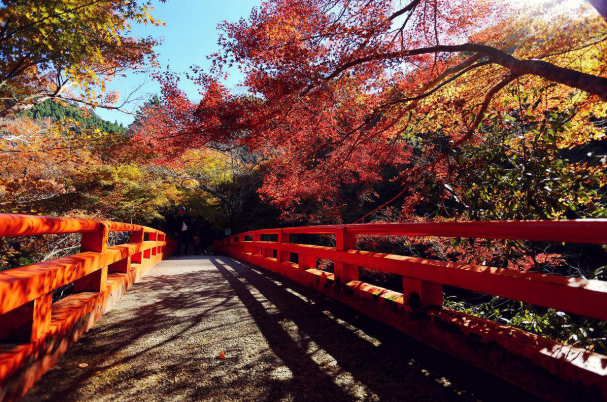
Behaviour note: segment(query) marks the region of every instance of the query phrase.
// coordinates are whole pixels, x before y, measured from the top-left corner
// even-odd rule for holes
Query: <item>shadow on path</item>
[[[340,373],[347,372],[356,383],[360,383],[381,400],[447,400],[536,401],[534,397],[488,374],[416,341],[399,331],[362,315],[350,308],[332,300],[284,277],[240,261],[219,258],[211,260],[231,284],[237,295],[249,311],[274,352],[290,367],[298,368],[288,389],[293,392],[293,385],[299,385],[299,376],[310,379],[310,373],[306,373],[296,349],[307,350],[313,342],[314,348],[324,351],[328,360],[333,359],[339,368],[332,377],[338,377]],[[262,309],[250,289],[260,292],[281,313],[270,316],[274,319],[268,323],[268,314]],[[291,321],[297,329],[300,344],[295,346],[285,330],[277,329],[277,322]],[[324,400],[337,399],[326,394]]]
[[[532,400],[530,396],[482,372],[412,340],[398,331],[369,319],[346,307],[285,278],[227,257],[189,257],[163,261],[124,296],[117,305],[71,348],[25,397],[24,401],[123,401],[134,400],[157,401],[175,400],[306,401],[421,401]],[[221,351],[225,351],[225,359],[217,358]]]

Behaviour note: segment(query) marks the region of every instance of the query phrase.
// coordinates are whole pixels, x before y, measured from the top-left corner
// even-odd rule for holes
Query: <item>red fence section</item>
[[[6,214],[0,214],[0,237],[31,236],[54,234],[82,233],[81,246],[78,254],[0,272],[0,401],[15,400],[25,393],[42,374],[47,371],[61,354],[101,317],[126,291],[137,280],[163,258],[168,252],[165,233],[139,225],[113,222]],[[130,243],[108,247],[109,232],[131,232]],[[73,284],[72,294],[53,304],[53,291],[69,284]]]
[[[579,243],[607,244],[607,219],[592,220],[422,223],[341,225],[259,230],[233,235],[214,245],[217,251],[249,262],[288,277],[341,301],[370,316],[395,327],[421,341],[480,367],[541,397],[553,400],[607,400],[607,357],[510,327],[443,307],[443,286],[447,285],[511,299],[601,320],[607,320],[607,282],[521,271],[358,250],[356,235],[422,236],[501,239]],[[359,280],[359,266],[402,276],[403,294],[378,287]],[[322,234],[335,236],[335,247],[290,243],[291,234]],[[319,258],[334,261],[334,274],[316,268]],[[278,241],[261,241],[261,235],[275,235]],[[296,264],[290,261],[292,254],[297,255]]]

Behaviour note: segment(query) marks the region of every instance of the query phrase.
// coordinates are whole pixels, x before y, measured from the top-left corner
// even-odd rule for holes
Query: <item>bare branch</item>
[[[422,0],[414,0],[405,7],[393,13],[387,20],[392,21],[402,15],[410,11],[413,11],[417,6],[420,2]]]
[[[596,9],[603,18],[607,21],[607,0],[589,0],[590,4]]]
[[[473,134],[476,129],[481,123],[485,113],[491,101],[496,94],[502,89],[518,77],[518,75],[512,74],[507,76],[490,90],[487,94],[475,119],[464,136],[454,142],[454,146],[458,146],[469,139]]]
[[[488,92],[474,121],[464,136],[458,140],[454,142],[454,147],[460,146],[471,137],[476,129],[480,124],[489,105],[494,96],[502,89],[518,77],[517,75],[511,74],[503,79]],[[408,184],[402,188],[401,191],[389,200],[357,220],[352,223],[359,223],[365,221],[363,220],[396,201],[399,198],[409,189],[411,184]],[[423,170],[428,171],[433,169],[436,165],[444,160],[448,157],[448,153],[443,153],[431,163],[423,167]]]
[[[335,78],[348,69],[371,61],[396,60],[418,55],[444,52],[448,53],[467,52],[472,52],[488,58],[490,62],[500,65],[510,70],[513,74],[520,75],[528,74],[537,76],[584,91],[590,94],[598,96],[607,102],[607,78],[595,76],[574,70],[557,66],[548,62],[540,60],[524,60],[518,59],[496,48],[485,45],[467,43],[462,45],[441,45],[430,47],[372,55],[353,60],[344,64],[324,79],[328,81]]]

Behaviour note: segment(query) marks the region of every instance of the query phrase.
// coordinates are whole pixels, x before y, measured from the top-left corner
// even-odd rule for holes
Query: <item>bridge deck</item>
[[[120,302],[67,352],[24,398],[25,401],[58,400],[66,401],[185,400],[259,400],[326,401],[375,400],[424,401],[531,400],[531,397],[488,375],[412,340],[396,330],[368,319],[349,309],[287,279],[229,258],[212,256],[182,258],[163,261],[125,295]],[[217,358],[223,349],[226,359]]]

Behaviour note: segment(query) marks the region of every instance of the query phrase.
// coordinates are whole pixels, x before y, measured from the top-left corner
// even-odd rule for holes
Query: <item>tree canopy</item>
[[[105,87],[107,80],[128,69],[140,68],[154,61],[153,46],[159,42],[152,38],[134,38],[131,34],[131,23],[161,24],[150,15],[151,1],[112,0],[41,0],[33,2],[28,0],[8,0],[1,3],[0,10],[0,91],[2,98],[0,113],[4,116],[9,113],[26,109],[49,98],[78,101],[93,106],[103,106],[116,107],[116,94],[109,93]]]
[[[193,70],[204,97],[198,105],[188,100],[172,74],[163,75],[163,106],[148,141],[159,140],[161,152],[172,152],[192,146],[236,141],[270,160],[260,194],[293,218],[332,221],[341,220],[345,208],[344,187],[357,188],[358,204],[376,200],[374,185],[387,179],[401,185],[395,196],[423,191],[420,178],[430,173],[444,180],[455,170],[454,164],[463,144],[476,145],[492,141],[493,133],[500,132],[514,119],[520,125],[523,136],[534,133],[526,128],[536,124],[539,132],[557,121],[561,121],[552,145],[563,150],[603,138],[607,81],[605,70],[607,23],[588,3],[572,7],[564,3],[521,12],[505,3],[480,1],[466,2],[419,0],[407,2],[380,0],[267,0],[246,19],[222,25],[221,51],[212,55],[213,71]],[[232,65],[243,71],[249,95],[233,95],[219,82]],[[387,178],[382,173],[388,165],[396,167],[398,172]],[[516,140],[502,138],[503,145]]]
[[[182,73],[168,70],[151,74],[161,83],[161,92],[140,106],[134,122],[126,129],[103,120],[80,106],[120,108],[105,84],[123,70],[154,66],[154,38],[133,38],[129,23],[156,24],[149,1],[113,0],[4,1],[0,7],[0,91],[4,95],[0,113],[0,207],[3,211],[94,217],[163,225],[177,205],[187,205],[198,220],[205,219],[217,229],[245,230],[280,225],[331,223],[586,218],[607,217],[607,14],[604,1],[553,1],[526,8],[518,2],[475,0],[264,0],[244,19],[220,24],[219,51],[209,56],[210,68],[195,67],[186,75],[197,87],[201,99],[191,100],[181,86]],[[480,239],[359,237],[358,241],[376,251],[605,280],[605,250],[592,245],[577,254],[567,245]],[[570,342],[580,342],[605,353],[605,324],[498,299],[486,299],[446,294],[447,306]],[[241,88],[227,88],[225,78],[236,69],[244,77]],[[3,243],[0,248],[5,260],[22,255]]]
[[[102,131],[108,133],[119,133],[123,134],[126,130],[122,124],[112,123],[102,119],[92,111],[78,107],[75,103],[62,103],[51,100],[47,100],[21,113],[22,116],[28,117],[34,120],[43,120],[47,118],[53,121],[60,121],[64,119],[68,119],[80,123],[80,127],[85,129],[91,127],[97,128]]]

